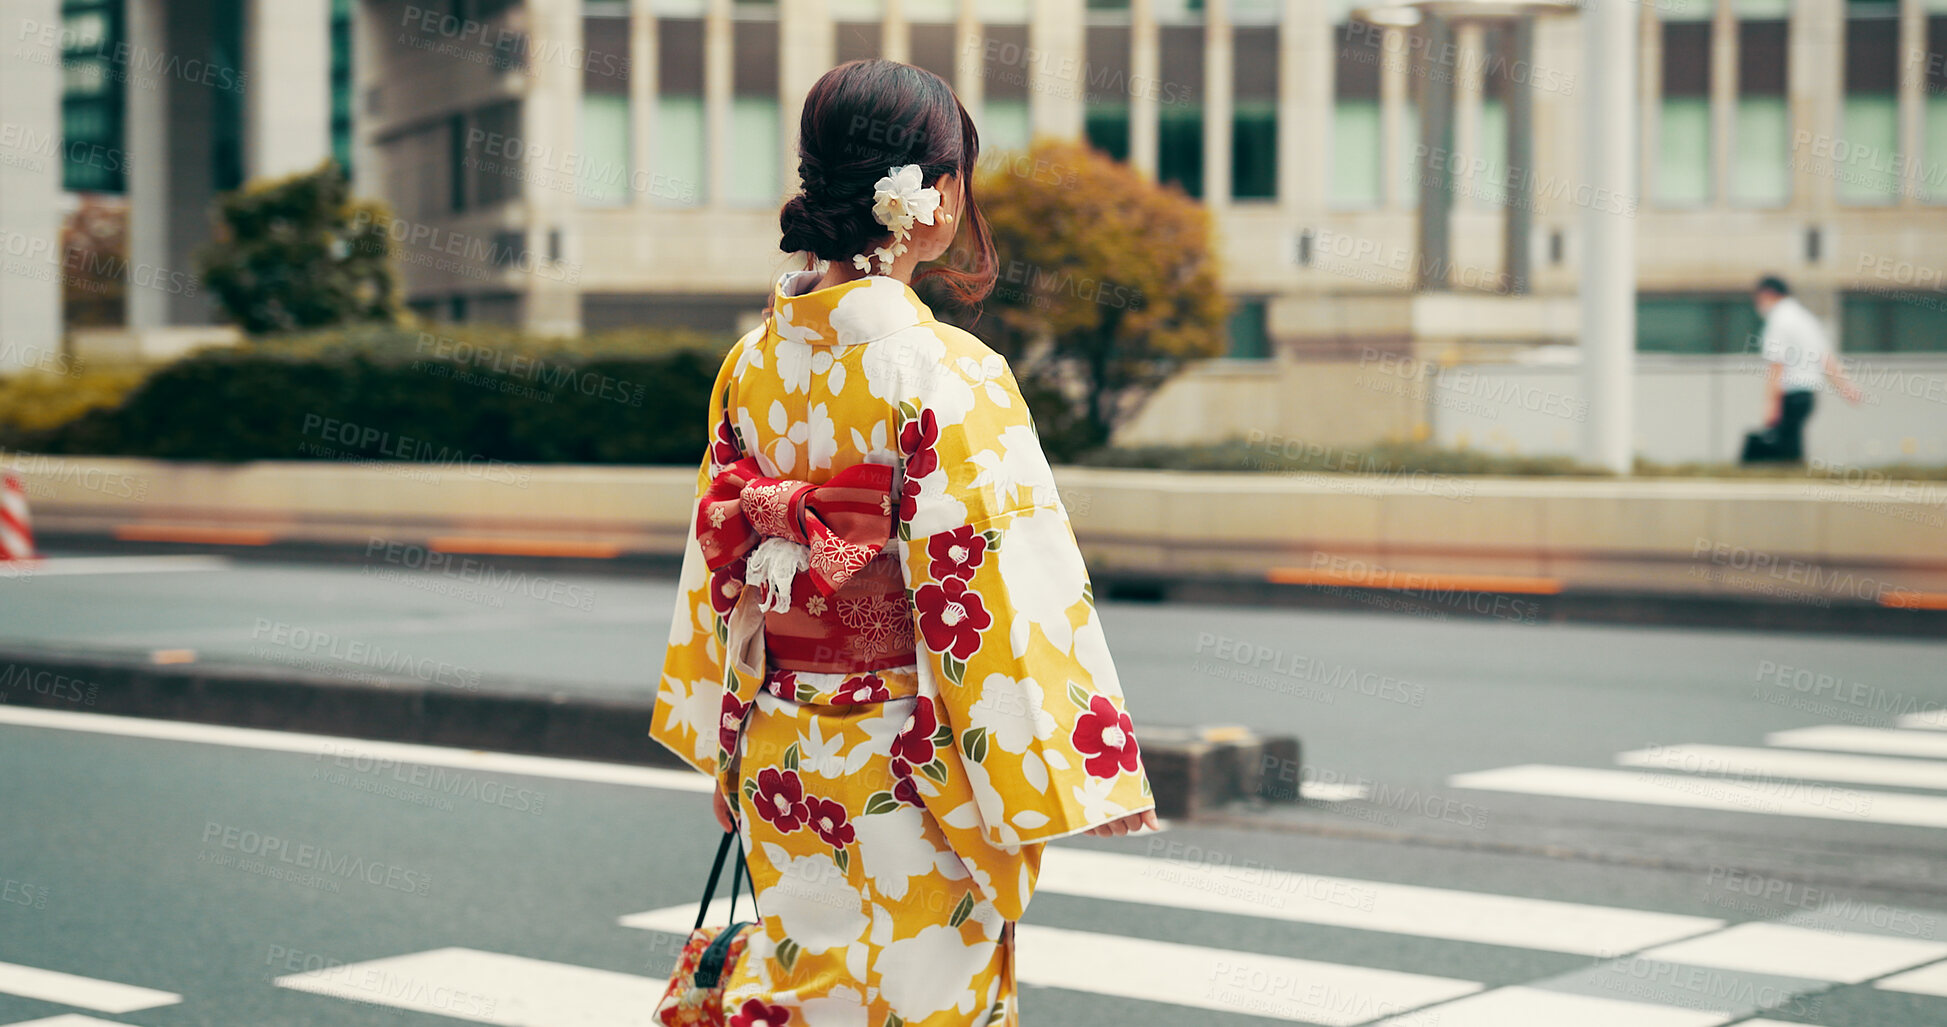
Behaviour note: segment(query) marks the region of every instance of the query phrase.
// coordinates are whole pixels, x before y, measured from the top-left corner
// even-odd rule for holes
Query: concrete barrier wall
[[[1079,539],[1098,574],[1264,578],[1273,573],[1395,588],[1397,574],[1501,575],[1548,579],[1563,587],[1735,594],[1827,589],[1871,602],[1894,590],[1947,591],[1947,483],[1668,480],[1622,481],[1367,475],[1189,473],[1065,467],[1056,472]],[[304,542],[360,546],[402,541],[451,551],[600,557],[677,554],[690,515],[694,472],[685,468],[482,464],[471,468],[412,464],[273,462],[221,465],[114,458],[58,458],[16,454],[7,462],[23,476],[40,533],[161,541],[249,544]]]

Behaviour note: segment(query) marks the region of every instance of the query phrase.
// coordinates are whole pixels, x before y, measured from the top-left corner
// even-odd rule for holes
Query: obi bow
[[[845,469],[823,484],[762,476],[755,457],[747,457],[721,470],[706,489],[697,507],[696,536],[707,566],[716,573],[744,561],[743,587],[728,618],[727,658],[741,679],[733,689],[746,702],[764,679],[763,612],[789,612],[795,578],[803,572],[820,595],[831,596],[881,552],[892,536],[892,466],[864,463]]]

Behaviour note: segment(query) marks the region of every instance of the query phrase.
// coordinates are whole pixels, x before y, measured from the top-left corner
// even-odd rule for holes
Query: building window
[[[1901,194],[1898,115],[1899,29],[1898,4],[1887,0],[1848,0],[1844,52],[1844,93],[1841,135],[1849,152],[1847,160],[1836,163],[1836,191],[1842,202],[1858,204],[1892,203]]]
[[[989,24],[984,27],[985,46],[983,56],[983,102],[978,125],[983,151],[1025,151],[1030,141],[1028,94],[1029,59],[1028,54],[1028,30],[1025,24]]]
[[[660,204],[694,206],[704,200],[704,167],[706,142],[703,105],[703,22],[693,18],[661,18],[657,33],[658,94],[652,155],[654,166],[651,191]]]
[[[954,25],[950,23],[915,22],[909,26],[911,63],[938,76],[951,86],[955,81],[955,54],[958,43]],[[919,13],[911,2],[907,4],[908,17],[918,18]]]
[[[1242,26],[1234,29],[1233,52],[1232,196],[1238,199],[1276,199],[1278,167],[1277,158],[1278,139],[1277,112],[1280,70],[1279,53],[1279,32],[1276,27]]]
[[[521,102],[516,100],[507,100],[480,107],[468,117],[454,117],[452,130],[456,133],[457,166],[454,170],[455,182],[465,184],[455,191],[454,210],[487,209],[520,197],[522,187],[522,167],[519,155],[508,143],[520,137]]]
[[[1382,202],[1382,124],[1380,80],[1383,63],[1382,31],[1345,18],[1336,32],[1330,201],[1333,206],[1348,208],[1376,208]]]
[[[1200,98],[1205,77],[1204,56],[1204,26],[1199,25],[1162,25],[1158,30],[1162,82],[1186,84],[1175,97],[1164,95],[1159,102],[1158,181],[1177,185],[1193,198],[1203,196],[1203,110]]]
[[[1933,203],[1947,203],[1947,0],[1931,0],[1930,5],[1937,13],[1928,18],[1923,90],[1923,108],[1924,158],[1920,186],[1923,197]]]
[[[1846,353],[1866,353],[1947,352],[1947,292],[1935,291],[1916,292],[1844,292],[1841,297],[1841,346]]]
[[[1243,299],[1236,301],[1227,322],[1227,356],[1234,359],[1264,360],[1272,356],[1267,321],[1267,301],[1263,299]]]
[[[67,0],[63,5],[63,53],[62,138],[47,140],[46,145],[61,146],[63,188],[70,190],[120,193],[126,190],[123,129],[124,95],[120,72],[111,73],[112,59],[125,39],[121,3],[110,0]]]
[[[1639,351],[1698,354],[1757,352],[1762,325],[1749,295],[1741,293],[1719,294],[1694,293],[1690,294],[1646,294],[1640,297],[1637,306],[1637,347]]]
[[[726,200],[743,206],[775,206],[781,198],[781,110],[779,100],[779,32],[776,20],[737,21],[734,26],[732,118]]]
[[[330,120],[331,148],[334,159],[349,177],[353,169],[354,125],[353,113],[355,85],[353,71],[353,0],[332,0],[330,22],[330,73],[331,107]]]
[[[1128,25],[1089,25],[1086,29],[1086,65],[1085,134],[1090,145],[1119,161],[1129,160],[1130,98],[1128,90],[1131,59],[1132,34]]]
[[[1770,207],[1784,206],[1790,199],[1793,150],[1787,89],[1789,69],[1788,21],[1791,0],[1734,0],[1734,10],[1738,17],[1738,91],[1734,115],[1731,199],[1741,206]],[[1797,155],[1801,159],[1811,159],[1810,152]]]
[[[628,204],[631,176],[631,121],[629,101],[629,19],[625,16],[584,16],[584,76],[576,189],[581,203],[595,207]]]
[[[1696,11],[1665,13],[1662,29],[1661,99],[1656,143],[1654,195],[1659,204],[1670,206],[1698,206],[1708,203],[1712,194],[1711,132],[1712,24],[1708,7]]]

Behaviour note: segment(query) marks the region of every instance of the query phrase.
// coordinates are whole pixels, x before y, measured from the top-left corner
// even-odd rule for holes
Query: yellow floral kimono
[[[733,794],[764,926],[725,992],[734,1027],[960,1025],[1015,1023],[1011,930],[1032,896],[1043,843],[1154,806],[1075,538],[1026,407],[1006,362],[969,333],[941,323],[904,283],[878,275],[815,291],[815,271],[782,277],[768,322],[739,341],[726,358],[711,396],[712,445],[697,486],[706,514],[692,525],[651,735]],[[852,509],[883,516],[884,551],[837,543],[801,555],[779,538],[818,518],[799,501],[784,518],[752,499],[790,494],[807,482],[844,495]],[[730,566],[717,536],[726,519],[762,544]],[[837,487],[854,481],[890,482],[882,494]],[[780,618],[796,618],[786,660]],[[851,578],[829,595],[817,575]],[[859,653],[879,655],[855,668],[842,663]]]

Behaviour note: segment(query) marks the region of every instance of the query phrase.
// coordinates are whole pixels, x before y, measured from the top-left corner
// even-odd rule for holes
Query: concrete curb
[[[686,765],[648,737],[654,703],[491,688],[457,689],[406,679],[348,681],[320,675],[201,664],[152,664],[72,652],[0,651],[0,704],[288,731],[680,769]],[[1296,801],[1296,786],[1280,784],[1282,768],[1299,766],[1297,738],[1259,738],[1241,728],[1201,729],[1151,727],[1142,734],[1144,756],[1160,816],[1186,820],[1243,797]]]

